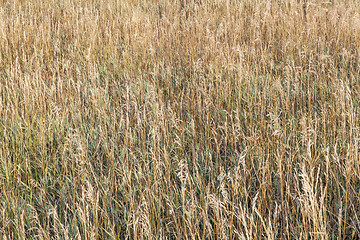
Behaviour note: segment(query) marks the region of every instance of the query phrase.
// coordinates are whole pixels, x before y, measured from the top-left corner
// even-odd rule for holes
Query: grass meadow
[[[289,239],[360,239],[360,1],[334,0],[328,2],[311,0],[13,0],[0,0],[0,239]]]

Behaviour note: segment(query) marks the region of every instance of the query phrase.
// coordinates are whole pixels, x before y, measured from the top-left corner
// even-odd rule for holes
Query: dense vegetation
[[[0,2],[0,239],[298,239],[360,239],[360,157],[359,153],[360,125],[359,119],[360,85],[360,5],[359,1],[240,0],[20,0]]]

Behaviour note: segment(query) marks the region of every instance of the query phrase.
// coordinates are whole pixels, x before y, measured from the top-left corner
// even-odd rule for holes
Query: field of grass
[[[0,5],[0,239],[293,239],[360,239],[360,2],[347,0],[318,1],[283,0],[1,0]]]

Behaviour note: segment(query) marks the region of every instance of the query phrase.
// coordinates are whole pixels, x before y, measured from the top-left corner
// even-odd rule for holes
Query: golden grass
[[[359,153],[360,125],[359,119],[360,79],[360,3],[356,1],[331,1],[189,0],[44,0],[2,0],[0,7],[0,239],[360,239],[360,157]]]

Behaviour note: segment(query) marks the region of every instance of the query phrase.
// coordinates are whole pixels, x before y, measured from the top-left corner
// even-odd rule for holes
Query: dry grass
[[[27,0],[0,1],[0,239],[360,239],[360,157],[359,153],[360,125],[359,119],[360,79],[360,2],[347,0],[326,2],[315,1],[193,0]]]

